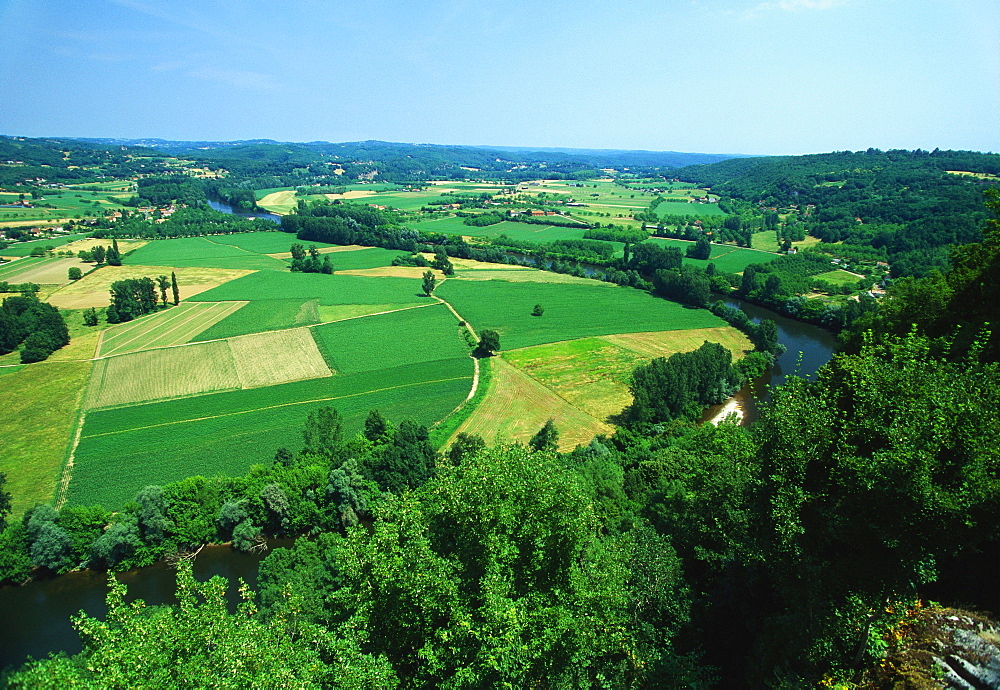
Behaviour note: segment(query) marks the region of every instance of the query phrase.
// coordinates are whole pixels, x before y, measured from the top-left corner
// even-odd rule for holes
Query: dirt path
[[[470,354],[474,363],[474,371],[473,382],[469,393],[465,401],[456,410],[469,401],[474,397],[478,389],[480,374],[480,364],[479,359]],[[456,311],[452,305],[440,297],[434,296],[437,301],[445,305],[458,320],[463,323],[476,340],[480,338],[471,325]]]

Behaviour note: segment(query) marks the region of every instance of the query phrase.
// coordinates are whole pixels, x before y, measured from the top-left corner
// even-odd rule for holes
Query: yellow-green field
[[[332,376],[331,372],[318,348],[309,328],[304,327],[280,331],[275,331],[228,338],[237,377],[242,389],[247,389],[309,379]]]
[[[86,402],[88,408],[104,408],[241,388],[230,348],[226,341],[211,341],[182,347],[142,351],[96,361]]]
[[[274,331],[186,345],[142,351],[96,360],[86,403],[89,409],[114,407],[151,401],[192,396],[221,391],[254,388],[332,375],[307,328],[300,328],[283,331]]]
[[[482,362],[491,368],[490,384],[479,406],[455,432],[480,435],[489,445],[499,441],[527,441],[544,425],[547,419],[552,418],[560,432],[559,449],[565,451],[590,442],[594,436],[613,433],[611,427],[570,404],[555,393],[502,359],[495,357]]]
[[[103,357],[154,348],[178,345],[189,342],[195,336],[248,303],[246,302],[206,302],[202,303],[186,303],[125,323],[116,325],[106,330],[100,342],[99,355]]]
[[[169,275],[172,271],[176,272],[180,296],[183,300],[232,280],[254,272],[253,270],[191,267],[149,266],[105,266],[79,280],[63,287],[52,294],[48,299],[49,303],[62,309],[83,309],[91,307],[107,307],[110,303],[110,283],[123,279],[148,277],[155,278],[160,275]]]
[[[53,499],[63,464],[76,429],[78,409],[91,367],[90,362],[37,363],[2,377],[3,403],[0,407],[0,436],[3,440],[3,450],[0,454],[0,470],[8,475],[5,489],[13,496],[13,512],[15,519],[35,503],[50,503]]]
[[[546,405],[560,413],[547,415],[555,419],[560,432],[560,448],[570,449],[579,443],[588,443],[595,433],[607,433],[609,418],[619,413],[633,401],[627,383],[632,370],[656,357],[668,357],[675,353],[695,350],[707,341],[721,343],[738,359],[753,347],[746,336],[734,328],[724,327],[610,335],[545,344],[503,352],[501,357],[493,358],[493,374],[498,377],[482,402],[458,431],[478,433],[490,441],[500,428],[514,440],[525,440],[535,433],[547,417],[542,411],[530,412],[531,405]]]
[[[58,258],[45,261],[38,264],[26,267],[23,271],[12,273],[4,278],[9,283],[35,283],[41,285],[63,285],[71,282],[68,276],[68,270],[73,267],[79,268],[83,274],[93,268],[92,264],[85,263],[76,258]]]

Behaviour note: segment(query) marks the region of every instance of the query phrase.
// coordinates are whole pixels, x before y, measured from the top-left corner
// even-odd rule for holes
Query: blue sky
[[[0,134],[32,136],[145,137],[191,140],[273,139],[290,141],[379,139],[400,142],[634,149],[763,154],[804,153],[869,148],[947,148],[1000,151],[1000,3],[995,0],[835,0],[481,1],[171,0],[0,0]]]

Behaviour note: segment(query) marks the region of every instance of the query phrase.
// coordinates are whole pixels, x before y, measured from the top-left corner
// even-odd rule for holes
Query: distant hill
[[[430,157],[469,167],[481,167],[499,158],[503,162],[531,162],[576,163],[600,169],[606,167],[641,167],[674,168],[699,164],[707,164],[744,156],[740,154],[719,154],[637,150],[560,148],[554,147],[473,146],[400,143],[373,140],[337,143],[323,141],[301,142],[283,142],[267,139],[244,140],[223,142],[211,141],[176,141],[153,138],[134,139],[112,138],[82,138],[77,141],[106,146],[110,145],[147,148],[170,154],[183,154],[215,158],[275,158],[267,149],[297,151],[304,160],[310,158],[306,151],[353,160],[363,159],[377,161],[409,156]]]

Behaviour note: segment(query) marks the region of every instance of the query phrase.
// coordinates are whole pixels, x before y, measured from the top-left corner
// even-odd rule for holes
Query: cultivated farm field
[[[74,341],[64,352],[88,361],[66,364],[75,391],[60,402],[67,408],[58,421],[49,416],[38,433],[50,446],[49,456],[22,480],[37,486],[36,494],[78,504],[97,502],[116,508],[147,484],[161,484],[195,474],[242,473],[284,445],[294,452],[301,446],[301,425],[309,412],[330,404],[343,415],[348,433],[359,430],[369,411],[376,408],[395,423],[407,417],[431,426],[443,424],[440,440],[458,430],[526,441],[550,416],[557,421],[563,449],[613,431],[607,420],[629,402],[625,380],[633,364],[698,345],[709,330],[722,342],[740,350],[744,344],[707,311],[690,309],[626,287],[522,267],[455,260],[455,276],[440,281],[432,298],[422,293],[419,268],[389,266],[399,252],[376,248],[320,246],[333,258],[334,275],[291,273],[284,253],[296,238],[280,232],[255,233],[154,241],[138,248],[121,267],[105,267],[52,293],[52,303],[72,310]],[[78,323],[82,308],[107,306],[110,284],[117,279],[164,275],[176,272],[183,302],[130,322],[91,330]],[[501,332],[501,355],[482,362],[484,388],[451,423],[447,421],[472,393],[475,369],[460,321],[478,332],[490,327]],[[49,364],[23,367],[5,375],[3,381],[26,382]],[[577,233],[576,229],[506,224],[530,232]],[[45,266],[50,259],[25,259],[22,268]],[[55,491],[66,458],[65,487]],[[530,316],[535,303],[545,307],[542,317]],[[17,424],[13,417],[0,425],[0,432]],[[719,261],[734,249],[717,247]]]
[[[244,306],[247,302],[220,302],[216,303],[184,303],[168,310],[155,313],[133,321],[113,326],[104,331],[99,348],[99,356],[104,357],[149,349],[183,344],[192,340],[195,336]]]

